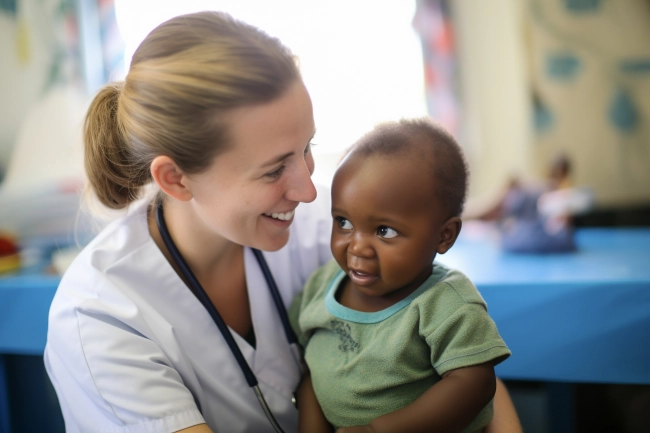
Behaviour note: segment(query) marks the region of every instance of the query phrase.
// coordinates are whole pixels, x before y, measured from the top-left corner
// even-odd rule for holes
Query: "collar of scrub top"
[[[156,206],[156,221],[163,241],[181,272],[199,300],[209,313],[224,338],[244,375],[249,387],[257,387],[258,381],[244,357],[225,322],[177,248],[169,232],[164,219],[162,200],[159,200]],[[290,324],[287,312],[273,276],[261,251],[255,248],[251,248],[261,269],[282,323],[287,340],[290,345],[297,344],[297,339]]]

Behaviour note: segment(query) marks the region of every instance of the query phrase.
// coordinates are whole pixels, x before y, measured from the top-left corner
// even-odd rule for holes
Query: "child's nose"
[[[375,250],[372,244],[372,237],[367,235],[367,234],[356,232],[353,236],[348,248],[348,252],[353,255],[357,257],[367,259],[374,258],[376,254]]]

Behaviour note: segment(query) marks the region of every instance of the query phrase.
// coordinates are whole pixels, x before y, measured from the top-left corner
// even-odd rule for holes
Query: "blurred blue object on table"
[[[572,217],[583,213],[591,208],[593,203],[593,195],[589,189],[583,188],[567,188],[559,190],[548,190],[531,188],[513,187],[507,194],[503,202],[501,220],[499,225],[501,233],[501,246],[506,251],[524,253],[549,253],[570,252],[576,249]]]
[[[517,176],[512,177],[498,198],[485,209],[466,210],[463,216],[464,220],[496,221],[500,232],[500,246],[504,251],[530,254],[573,252],[576,248],[574,233],[574,217],[584,214],[593,208],[595,199],[592,189],[588,187],[574,187],[570,179],[571,167],[570,157],[561,152],[550,162],[547,180],[534,182],[524,181]]]

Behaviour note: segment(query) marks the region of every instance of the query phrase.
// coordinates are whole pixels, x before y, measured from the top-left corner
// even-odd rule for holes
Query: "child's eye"
[[[346,219],[341,217],[336,217],[336,221],[338,225],[341,229],[348,230],[354,229],[351,223]]]
[[[265,176],[270,178],[272,179],[276,179],[280,177],[283,172],[285,168],[285,165],[282,165],[277,169],[271,172],[266,174]]]
[[[387,239],[393,238],[396,237],[398,233],[393,229],[386,226],[382,226],[378,228],[377,233],[380,237]]]

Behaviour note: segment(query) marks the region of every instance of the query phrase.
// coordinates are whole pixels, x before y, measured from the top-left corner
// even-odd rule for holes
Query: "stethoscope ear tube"
[[[235,341],[228,327],[196,277],[187,264],[174,243],[169,232],[164,219],[162,202],[160,200],[156,205],[156,220],[159,231],[165,245],[195,294],[208,312],[221,333],[242,371],[248,384],[253,390],[266,416],[276,433],[285,433],[273,415],[260,389],[256,378]],[[297,340],[290,326],[287,314],[279,294],[277,287],[267,264],[259,250],[252,249],[259,263],[272,295],[281,319],[288,340],[291,344]]]

